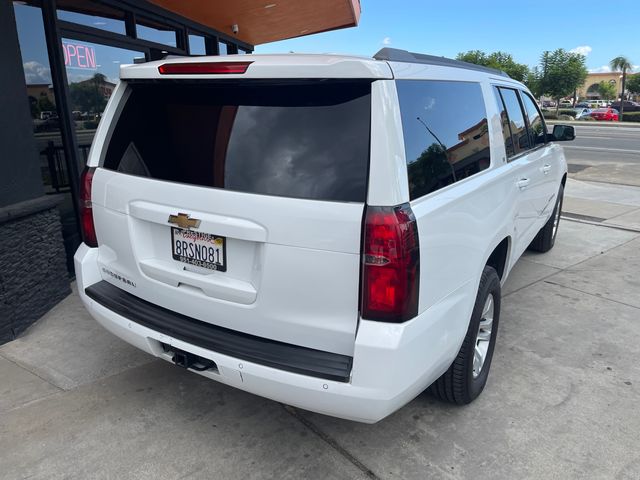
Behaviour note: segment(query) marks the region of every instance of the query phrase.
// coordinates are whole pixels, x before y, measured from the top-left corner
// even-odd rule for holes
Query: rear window
[[[507,112],[512,136],[512,150],[514,155],[518,155],[526,151],[531,147],[529,142],[530,138],[526,126],[525,116],[519,100],[517,91],[513,89],[500,87],[498,89]]]
[[[490,152],[487,117],[481,87],[478,83],[426,80],[396,80],[400,106],[408,174],[410,198],[415,199],[476,174],[490,166]]]
[[[333,201],[365,202],[369,152],[370,118],[370,82],[319,81],[302,83],[196,83],[168,82],[164,83],[130,83],[132,91],[118,120],[107,149],[104,167],[125,173],[163,180],[251,193]]]

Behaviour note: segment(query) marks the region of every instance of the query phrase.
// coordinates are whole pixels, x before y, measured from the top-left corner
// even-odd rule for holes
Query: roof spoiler
[[[379,60],[398,62],[423,64],[467,69],[474,70],[510,78],[508,74],[500,70],[448,58],[410,52],[405,50],[390,48],[381,48],[372,58]]]

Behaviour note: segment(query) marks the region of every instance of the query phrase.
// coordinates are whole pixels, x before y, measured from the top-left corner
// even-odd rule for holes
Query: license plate
[[[226,270],[226,238],[212,234],[172,227],[171,231],[172,241],[172,258],[184,263],[200,267],[225,272]]]

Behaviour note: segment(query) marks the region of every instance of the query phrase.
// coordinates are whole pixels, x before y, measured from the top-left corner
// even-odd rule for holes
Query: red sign
[[[80,44],[68,43],[63,43],[64,61],[67,68],[76,68],[97,70],[96,61],[95,49],[92,47]]]

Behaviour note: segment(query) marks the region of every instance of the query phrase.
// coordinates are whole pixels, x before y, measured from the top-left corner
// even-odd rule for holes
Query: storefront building
[[[177,0],[29,0],[0,3],[0,56],[3,64],[0,70],[0,147],[0,344],[13,338],[69,293],[69,283],[73,276],[73,254],[80,243],[78,205],[79,178],[104,108],[118,80],[120,65],[161,59],[168,55],[208,55],[251,54],[255,45],[329,30],[357,25],[360,14],[359,0],[287,0],[196,2]]]
[[[603,73],[590,73],[587,77],[584,83],[577,91],[578,98],[595,99],[601,99],[598,90],[599,83],[604,81],[614,86],[616,93],[616,99],[619,99],[622,95],[622,72],[607,72]],[[635,99],[635,95],[630,95],[628,91],[625,91],[625,99]]]

